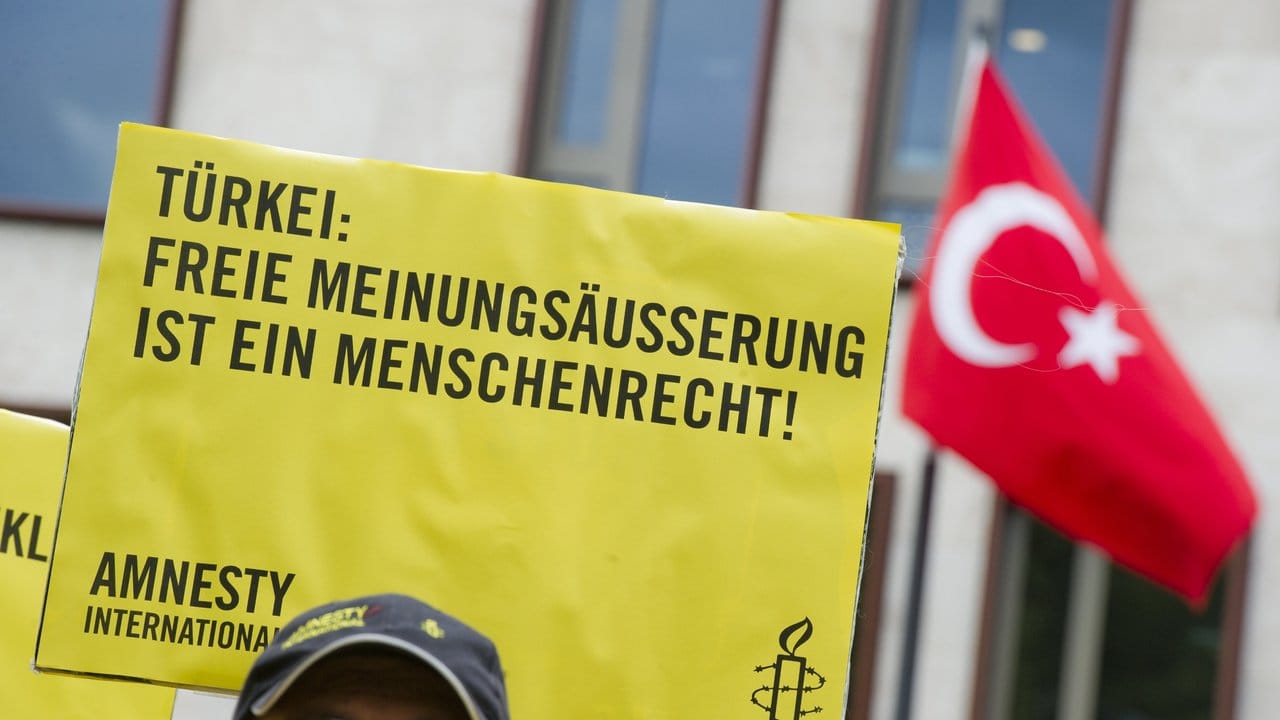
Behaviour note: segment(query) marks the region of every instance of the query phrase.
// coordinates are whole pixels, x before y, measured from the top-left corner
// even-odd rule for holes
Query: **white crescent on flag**
[[[985,334],[975,317],[971,300],[972,281],[979,260],[1001,234],[1021,226],[1036,228],[1059,242],[1069,252],[1082,279],[1091,284],[1096,280],[1097,268],[1093,254],[1073,220],[1056,198],[1020,182],[985,187],[972,201],[954,213],[939,242],[932,279],[929,304],[932,320],[943,343],[957,356],[975,366],[995,368],[1021,364],[1035,358],[1039,349],[1032,343],[1006,344]],[[1103,381],[1113,382],[1117,375],[1116,357],[1137,352],[1137,340],[1115,327],[1115,304],[1102,302],[1092,314],[1065,307],[1059,317],[1071,338],[1058,357],[1065,369],[1088,362]]]

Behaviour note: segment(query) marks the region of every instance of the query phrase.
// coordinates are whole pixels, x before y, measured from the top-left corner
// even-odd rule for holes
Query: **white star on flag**
[[[1100,302],[1093,312],[1089,313],[1065,306],[1058,315],[1070,338],[1057,357],[1063,368],[1067,369],[1088,363],[1104,383],[1113,384],[1119,376],[1118,358],[1122,356],[1137,355],[1141,346],[1136,338],[1120,329],[1117,324],[1118,308],[1114,303]]]

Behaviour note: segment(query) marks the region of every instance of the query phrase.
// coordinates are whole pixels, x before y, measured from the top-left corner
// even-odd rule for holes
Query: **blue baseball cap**
[[[453,689],[472,720],[509,720],[505,682],[496,647],[487,637],[457,619],[413,597],[399,594],[379,594],[328,603],[306,611],[289,622],[252,664],[235,709],[233,720],[252,720],[270,711],[289,688],[316,663],[340,650],[356,646],[375,646],[398,650],[432,668]]]

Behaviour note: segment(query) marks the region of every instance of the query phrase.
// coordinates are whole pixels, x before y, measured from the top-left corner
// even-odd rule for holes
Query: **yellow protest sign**
[[[124,125],[120,140],[37,663],[53,671],[127,676],[191,687],[236,689],[253,657],[291,614],[324,601],[387,590],[418,595],[482,630],[497,642],[507,671],[513,714],[520,718],[753,716],[771,707],[838,707],[843,695],[899,250],[899,228],[887,224],[700,205],[489,174],[451,172],[310,154],[138,125]]]
[[[62,424],[0,409],[0,577],[0,692],[6,717],[93,720],[104,718],[169,718],[174,696],[173,690],[134,684],[36,674],[31,667],[57,512],[68,445],[68,428]]]

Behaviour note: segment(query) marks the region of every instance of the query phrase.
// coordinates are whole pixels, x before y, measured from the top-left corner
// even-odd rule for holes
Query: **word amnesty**
[[[112,598],[155,601],[206,609],[216,607],[224,611],[242,610],[246,612],[256,612],[260,597],[270,593],[270,610],[273,616],[280,616],[285,597],[295,578],[295,573],[283,573],[273,570],[181,560],[125,554],[119,562],[115,552],[104,551],[89,592],[92,596],[105,595]]]

